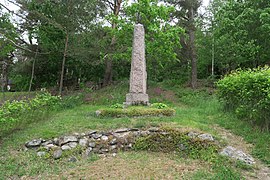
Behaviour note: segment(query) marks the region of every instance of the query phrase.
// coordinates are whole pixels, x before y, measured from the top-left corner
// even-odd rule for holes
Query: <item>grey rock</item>
[[[81,133],[80,136],[83,137],[87,135],[85,133]]]
[[[101,113],[103,113],[99,110],[98,110],[94,113],[96,113],[96,116],[100,116]]]
[[[62,146],[61,145],[61,149],[64,151],[69,150],[72,148],[68,145],[66,144]]]
[[[132,148],[132,143],[129,143],[127,146],[127,148]]]
[[[109,137],[108,139],[108,136],[104,136],[104,134],[101,138],[102,141],[108,141]]]
[[[63,150],[59,149],[55,151],[54,150],[53,157],[55,159],[59,159],[62,155],[62,151]]]
[[[44,145],[44,148],[47,150],[49,150],[59,147],[53,144],[46,144],[48,145]]]
[[[192,138],[196,138],[199,134],[200,133],[193,132],[189,132],[187,135]]]
[[[72,148],[73,148],[77,147],[78,143],[76,142],[71,142],[67,144]]]
[[[87,156],[91,155],[90,154],[93,150],[93,148],[89,147],[85,150],[85,155]]]
[[[115,153],[113,153],[112,156],[114,157],[118,154]]]
[[[110,146],[109,150],[110,148],[110,151],[116,150],[117,149],[117,145],[113,145],[111,146]]]
[[[42,143],[42,144],[40,145],[45,146],[49,144],[53,144],[53,141],[52,140],[48,140],[48,141]]]
[[[171,133],[167,132],[160,132],[160,134],[165,135],[169,135]]]
[[[202,134],[198,136],[199,139],[204,140],[210,141],[214,141],[214,139],[212,135],[210,134]]]
[[[139,129],[137,128],[130,128],[129,131],[139,131]]]
[[[79,145],[85,147],[88,145],[88,139],[87,138],[83,138],[79,140]]]
[[[152,127],[147,130],[150,132],[159,132],[161,130],[157,127]]]
[[[79,137],[81,135],[78,133],[73,133],[74,136]]]
[[[54,144],[56,145],[60,145],[59,140],[58,138],[54,138],[53,141]]]
[[[97,133],[97,131],[95,130],[94,130],[87,132],[86,135],[91,136],[93,134]]]
[[[93,148],[92,150],[94,153],[98,153],[99,152],[99,148],[95,148],[97,147]]]
[[[94,148],[96,145],[96,143],[94,142],[90,142],[89,145],[89,147]]]
[[[47,153],[43,151],[39,151],[41,152],[37,152],[37,156],[41,157],[45,155]]]
[[[102,134],[92,134],[91,136],[95,139],[101,138],[102,136]]]
[[[100,153],[108,153],[109,151],[110,150],[106,148],[102,148],[101,150],[100,148]]]
[[[75,136],[65,136],[59,139],[59,144],[61,145],[71,142],[78,142],[78,138]]]
[[[248,154],[247,154],[242,151],[235,148],[231,146],[228,146],[224,148],[220,153],[222,155],[227,156],[234,159],[241,161],[249,165],[255,164],[255,159],[254,161],[253,157]]]
[[[117,140],[118,139],[114,138],[110,141],[110,145],[114,145],[117,144]]]
[[[25,146],[28,148],[39,147],[41,145],[42,141],[41,139],[34,139],[34,140],[27,142],[26,142]]]
[[[141,131],[141,136],[147,136],[151,133],[149,131]]]
[[[120,128],[122,129],[118,129],[113,132],[117,133],[121,133],[128,132],[130,130],[127,128]]]
[[[131,132],[125,132],[123,133],[118,133],[112,134],[117,138],[125,138],[129,136]]]
[[[180,144],[179,147],[180,150],[183,151],[187,149],[187,148],[184,144]]]
[[[74,162],[78,161],[76,157],[73,156],[67,160],[70,162]]]

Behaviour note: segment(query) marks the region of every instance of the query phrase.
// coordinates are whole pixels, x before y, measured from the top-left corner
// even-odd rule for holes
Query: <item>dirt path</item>
[[[220,135],[229,145],[241,150],[246,153],[251,154],[251,149],[253,145],[246,142],[245,142],[243,138],[232,133],[230,131],[223,128],[217,125],[212,127],[220,134]],[[246,179],[251,180],[270,180],[270,169],[263,164],[263,163],[256,159],[255,158],[256,163],[255,166],[254,171],[244,171],[243,174]]]

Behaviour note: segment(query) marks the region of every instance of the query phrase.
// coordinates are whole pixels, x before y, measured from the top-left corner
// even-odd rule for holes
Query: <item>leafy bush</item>
[[[269,129],[270,119],[270,68],[266,66],[262,68],[243,70],[238,70],[228,75],[221,80],[217,82],[218,91],[218,95],[220,99],[224,102],[227,109],[235,111],[237,115],[241,118],[245,119],[250,120],[255,123],[266,129]]]
[[[30,115],[37,111],[42,112],[59,106],[61,98],[58,96],[52,96],[51,94],[47,93],[41,93],[43,94],[38,94],[36,97],[31,100],[27,101],[26,100],[18,101],[6,101],[0,108],[0,120],[1,134],[15,128],[20,124],[25,123],[25,124],[32,120],[32,118],[25,118],[26,115]]]
[[[166,104],[162,103],[155,103],[151,104],[151,107],[159,109],[163,109],[168,107]]]
[[[123,104],[117,103],[112,105],[109,107],[116,109],[122,109],[123,108]]]

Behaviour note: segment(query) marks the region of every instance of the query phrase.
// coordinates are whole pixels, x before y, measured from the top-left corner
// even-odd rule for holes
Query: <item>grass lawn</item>
[[[104,130],[115,129],[123,127],[146,127],[155,126],[176,127],[188,129],[194,129],[198,131],[208,132],[221,139],[224,132],[228,134],[229,130],[234,133],[232,139],[225,142],[229,144],[232,142],[238,143],[237,138],[243,138],[243,148],[250,152],[255,157],[264,162],[263,166],[270,166],[270,145],[269,143],[270,137],[269,133],[262,132],[248,124],[239,120],[231,114],[224,113],[220,104],[214,95],[209,95],[208,90],[201,90],[194,92],[190,90],[177,87],[166,87],[166,85],[154,86],[149,89],[149,93],[151,102],[163,102],[176,109],[176,115],[172,117],[120,118],[100,118],[95,116],[94,112],[101,108],[105,108],[115,103],[120,103],[124,101],[125,95],[128,89],[126,85],[120,84],[121,85],[109,87],[92,93],[88,97],[88,103],[71,109],[64,110],[60,112],[53,112],[40,121],[29,124],[24,128],[9,135],[1,140],[0,159],[0,179],[23,177],[25,178],[48,179],[101,179],[102,177],[107,179],[128,178],[143,179],[141,178],[166,179],[203,179],[241,179],[244,177],[248,177],[258,171],[255,167],[251,168],[243,164],[220,157],[199,159],[185,158],[175,154],[169,154],[145,152],[120,152],[114,157],[101,157],[94,155],[87,158],[82,158],[78,157],[79,161],[74,163],[70,162],[65,158],[59,160],[55,160],[37,157],[35,151],[24,151],[24,143],[35,138],[43,138],[47,139],[77,132],[83,132],[91,130]],[[248,146],[249,142],[253,146]]]

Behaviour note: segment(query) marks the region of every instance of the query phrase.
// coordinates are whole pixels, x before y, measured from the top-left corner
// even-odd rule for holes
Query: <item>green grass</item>
[[[172,107],[174,106],[176,110],[176,115],[172,117],[154,117],[132,118],[125,117],[117,118],[110,118],[112,117],[102,118],[96,117],[94,112],[99,109],[108,107],[113,104],[123,102],[128,88],[125,82],[117,86],[112,86],[90,94],[90,99],[87,104],[79,106],[59,112],[53,112],[42,120],[29,124],[20,130],[16,131],[2,139],[0,153],[0,179],[6,179],[7,177],[24,176],[32,176],[36,177],[39,174],[60,174],[66,170],[78,167],[97,161],[99,158],[95,157],[91,157],[87,159],[82,159],[74,164],[68,162],[64,158],[57,161],[49,159],[39,158],[36,156],[35,152],[31,151],[24,152],[24,143],[29,140],[36,138],[43,138],[48,139],[76,132],[83,132],[94,129],[99,130],[106,130],[124,127],[137,127],[137,128],[154,126],[173,127],[192,129],[208,132],[220,138],[217,131],[212,126],[217,124],[241,136],[248,142],[254,144],[252,151],[253,156],[258,158],[263,161],[266,165],[270,166],[270,155],[269,148],[270,133],[262,132],[245,122],[238,120],[234,115],[223,112],[222,107],[214,95],[209,95],[208,90],[204,89],[194,92],[188,89],[184,89],[180,87],[166,87],[163,89],[168,89],[175,92],[174,102],[166,99],[165,92],[160,95],[155,94],[152,90],[150,98],[151,102],[164,102]],[[219,157],[215,158],[201,160],[209,165],[191,174],[187,179],[194,179],[207,176],[210,179],[226,179],[227,176],[233,179],[240,179],[240,172],[247,168],[218,156]],[[132,155],[127,156],[130,158],[140,156],[141,151]],[[150,91],[156,87],[151,87]],[[175,160],[180,157],[174,157]]]

